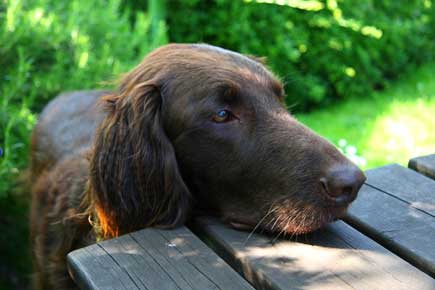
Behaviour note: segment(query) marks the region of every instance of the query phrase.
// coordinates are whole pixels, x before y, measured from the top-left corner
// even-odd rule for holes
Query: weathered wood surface
[[[148,290],[195,289],[199,290],[214,289],[254,289],[245,280],[186,228],[182,227],[174,230],[166,230],[147,229],[125,235],[115,239],[105,241],[71,252],[68,256],[68,264],[71,276],[81,289],[100,289],[109,290],[144,289]]]
[[[423,176],[412,170],[394,164],[366,171],[367,181],[360,191],[358,197],[351,207],[348,216],[345,220],[355,227],[413,264],[433,277],[435,276],[435,181]]]
[[[195,230],[210,246],[230,263],[234,268],[239,269],[246,279],[252,283],[256,289],[271,289],[275,290],[294,289],[387,289],[401,289],[412,290],[435,289],[435,283],[433,279],[342,221],[329,225],[324,229],[293,241],[280,239],[274,242],[274,238],[254,233],[250,238],[248,232],[241,232],[225,226],[213,219],[200,219],[196,221]]]
[[[408,166],[410,168],[433,179],[435,179],[435,154],[430,154],[430,155],[413,158],[409,161]]]

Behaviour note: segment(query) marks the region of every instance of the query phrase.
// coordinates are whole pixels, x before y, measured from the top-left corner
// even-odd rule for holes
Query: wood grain
[[[353,203],[345,220],[362,232],[374,239],[430,275],[435,277],[435,181],[434,181],[411,170],[397,165],[389,165],[366,172],[368,179],[360,191],[357,200]]]
[[[146,229],[92,245],[88,247],[71,252],[68,256],[68,263],[71,276],[81,289],[120,289],[173,290],[235,289],[254,289],[247,282],[185,227],[171,230]]]
[[[292,289],[402,289],[413,290],[435,289],[435,283],[433,279],[343,222],[340,221],[310,235],[291,240],[280,239],[273,243],[273,237],[258,234],[254,234],[248,239],[250,233],[234,230],[212,219],[200,219],[196,221],[195,230],[216,251],[224,258],[258,289],[271,289],[275,290]]]

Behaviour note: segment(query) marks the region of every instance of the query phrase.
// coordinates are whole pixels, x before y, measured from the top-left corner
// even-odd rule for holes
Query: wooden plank
[[[366,171],[367,179],[366,184],[370,185],[370,186],[404,201],[410,205],[410,206],[425,212],[435,217],[435,182],[429,178],[409,169],[396,164],[392,164],[371,170]]]
[[[408,167],[410,168],[433,179],[435,179],[435,154],[430,154],[430,155],[413,158],[409,160]]]
[[[146,229],[92,245],[72,252],[67,257],[70,274],[73,279],[81,289],[102,289],[106,290],[117,289],[175,290],[234,289],[254,289],[245,280],[185,227],[171,230]]]
[[[275,290],[292,289],[372,289],[410,289],[435,289],[435,283],[433,279],[397,256],[343,222],[339,221],[311,234],[291,240],[281,238],[274,242],[274,237],[267,236],[256,233],[249,237],[249,233],[232,229],[218,222],[214,219],[197,219],[194,229],[196,233],[207,241],[210,246],[235,268],[258,289],[271,289]]]
[[[349,210],[345,221],[391,250],[434,278],[435,275],[435,181],[406,168],[395,165],[390,165],[366,172],[368,179],[360,191],[358,197]]]
[[[120,271],[119,266],[98,244],[94,244],[85,248],[72,252],[67,256],[69,272],[72,278],[81,289],[118,289],[122,290],[127,289],[138,289],[125,271]]]

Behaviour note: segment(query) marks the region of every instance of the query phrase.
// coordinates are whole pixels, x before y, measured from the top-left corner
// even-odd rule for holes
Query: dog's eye
[[[213,121],[219,123],[227,122],[232,120],[234,116],[233,115],[230,111],[226,110],[219,110],[213,117]]]

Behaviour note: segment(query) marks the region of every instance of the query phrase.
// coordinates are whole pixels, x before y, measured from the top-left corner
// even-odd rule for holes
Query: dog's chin
[[[295,217],[282,213],[265,221],[256,221],[248,219],[238,218],[227,220],[230,226],[238,230],[247,231],[251,231],[255,230],[260,232],[279,233],[289,235],[301,235],[310,233],[319,229],[329,223],[337,220],[345,216],[348,206],[343,206],[339,207],[327,207],[317,210],[316,213],[311,212],[301,216]]]
[[[287,223],[283,226],[277,228],[274,232],[281,232],[291,236],[296,235],[301,235],[310,233],[315,231],[323,227],[328,224],[337,220],[345,216],[347,211],[348,206],[343,206],[341,207],[336,207],[326,208],[319,211],[317,215],[315,215],[303,218],[300,220],[293,223]]]
[[[307,234],[317,230],[328,224],[337,220],[345,216],[348,208],[348,205],[345,206],[335,207],[329,207],[321,209],[318,213],[311,218],[307,217],[305,221],[299,222],[292,224],[287,225],[280,229],[285,233],[291,235],[296,235]]]

